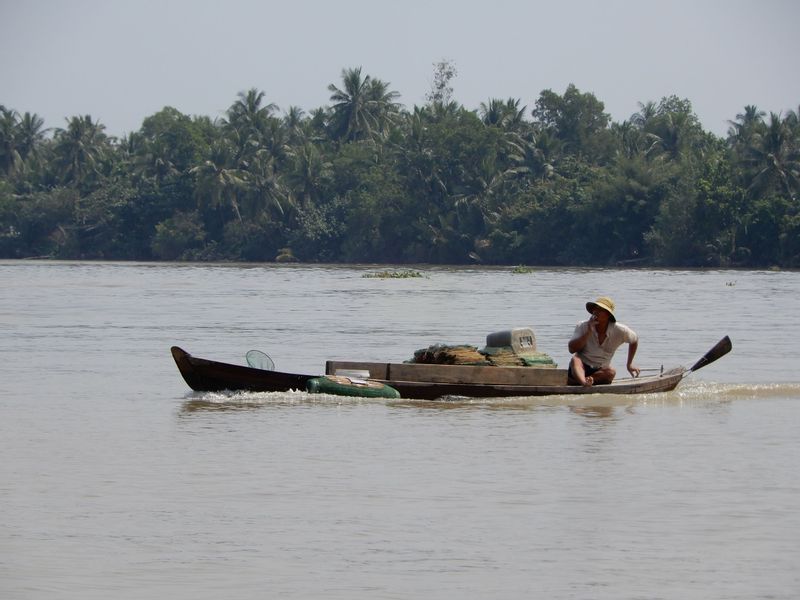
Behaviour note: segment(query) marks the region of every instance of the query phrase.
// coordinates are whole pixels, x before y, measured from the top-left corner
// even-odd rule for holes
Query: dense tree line
[[[39,116],[0,106],[0,258],[48,257],[70,259],[202,260],[545,265],[800,266],[800,111],[769,115],[750,105],[732,120],[725,140],[703,130],[688,100],[671,97],[641,104],[638,112],[622,123],[612,122],[599,99],[570,85],[562,95],[545,89],[530,110],[515,99],[491,99],[470,111],[452,99],[452,64],[439,63],[426,104],[405,110],[387,83],[354,69],[343,71],[340,85],[329,85],[331,104],[308,113],[293,107],[282,113],[256,88],[240,94],[221,120],[185,115],[169,106],[145,119],[137,132],[115,140],[90,115],[68,118],[66,127],[48,131]]]

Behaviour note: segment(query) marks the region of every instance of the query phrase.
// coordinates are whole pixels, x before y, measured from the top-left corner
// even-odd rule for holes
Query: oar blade
[[[727,334],[712,348],[691,367],[688,371],[691,372],[695,371],[715,361],[731,351],[732,349],[732,342]]]

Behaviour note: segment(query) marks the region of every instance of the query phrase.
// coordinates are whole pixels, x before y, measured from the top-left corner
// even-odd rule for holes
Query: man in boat
[[[569,351],[572,355],[568,373],[568,384],[590,386],[597,384],[611,384],[617,372],[611,366],[612,359],[618,347],[624,343],[628,343],[627,369],[633,377],[638,377],[640,370],[632,363],[638,347],[638,336],[631,328],[616,322],[614,301],[607,297],[601,297],[593,302],[587,302],[586,310],[591,314],[590,318],[578,324],[568,345]]]

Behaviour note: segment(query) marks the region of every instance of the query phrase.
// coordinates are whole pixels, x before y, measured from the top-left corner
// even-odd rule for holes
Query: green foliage
[[[779,235],[781,259],[775,264],[782,264],[788,267],[795,268],[800,268],[800,214],[785,215],[781,225],[781,231]]]
[[[26,197],[14,196],[6,193],[0,194],[0,234],[2,234],[1,257],[6,258],[45,257],[62,258],[79,257],[74,239],[74,213],[80,196],[74,189],[56,188],[52,190],[39,192]]]
[[[155,235],[152,242],[152,249],[154,257],[164,260],[176,260],[189,257],[192,252],[201,248],[206,236],[202,223],[197,212],[186,213],[178,212],[171,217],[157,224],[155,230]]]
[[[533,111],[533,116],[544,130],[552,132],[563,144],[567,152],[586,156],[590,160],[600,159],[603,139],[611,118],[604,111],[604,104],[591,93],[582,93],[571,83],[562,97],[549,89],[542,91]]]
[[[170,107],[166,107],[157,113],[144,119],[141,129],[136,135],[137,139],[135,145],[136,165],[144,176],[154,178],[160,183],[187,171],[199,163],[208,153],[209,144],[217,135],[214,127],[208,122],[201,119],[193,119]]]
[[[622,123],[612,122],[599,98],[570,84],[563,94],[544,89],[530,111],[519,98],[489,99],[471,111],[453,99],[454,64],[443,60],[435,65],[434,82],[426,104],[405,110],[388,84],[355,68],[342,70],[340,84],[329,84],[330,104],[307,113],[293,106],[283,113],[257,88],[239,93],[221,120],[185,115],[168,106],[144,120],[140,129],[120,140],[106,136],[104,126],[88,115],[72,117],[49,138],[40,117],[0,106],[0,256],[122,259],[414,263],[530,265],[800,266],[800,113],[774,114],[749,105],[733,120],[726,140],[703,130],[689,100],[671,96],[640,104],[638,112]]]
[[[533,268],[522,265],[519,265],[513,268],[512,273],[514,274],[530,274],[534,272]]]

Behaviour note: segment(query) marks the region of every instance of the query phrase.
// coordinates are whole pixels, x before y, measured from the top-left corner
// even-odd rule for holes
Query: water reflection
[[[614,416],[614,407],[608,406],[590,406],[586,407],[578,406],[571,406],[570,411],[575,414],[589,418],[608,418]]]

